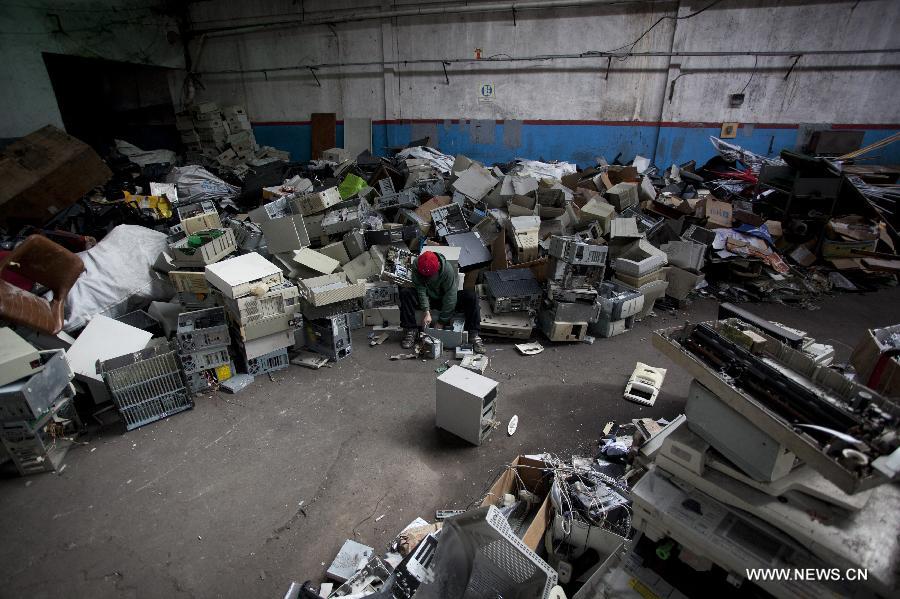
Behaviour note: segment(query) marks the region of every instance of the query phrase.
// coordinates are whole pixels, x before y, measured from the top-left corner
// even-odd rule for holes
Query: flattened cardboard
[[[111,171],[91,147],[55,127],[48,125],[10,144],[0,155],[0,180],[4,181],[0,189],[0,222],[14,222],[40,225],[62,210],[70,206],[95,187],[104,183],[112,176]]]

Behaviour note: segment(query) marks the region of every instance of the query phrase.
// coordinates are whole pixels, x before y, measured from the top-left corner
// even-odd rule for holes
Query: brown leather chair
[[[0,278],[0,319],[32,328],[43,333],[54,335],[62,329],[64,322],[64,309],[68,293],[80,275],[85,269],[84,264],[78,256],[56,243],[40,235],[32,235],[0,260],[0,272],[12,271],[53,291],[53,299],[49,302],[44,298],[24,290]]]

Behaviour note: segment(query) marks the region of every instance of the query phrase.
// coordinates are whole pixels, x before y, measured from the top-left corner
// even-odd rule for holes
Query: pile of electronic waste
[[[772,323],[750,323],[735,317],[656,332],[654,345],[693,376],[685,412],[651,437],[636,450],[635,465],[646,470],[631,486],[633,541],[601,565],[576,597],[633,596],[638,587],[653,595],[671,597],[768,595],[787,598],[817,596],[896,596],[900,555],[900,486],[894,484],[900,472],[900,409],[895,402],[853,382],[804,351],[797,332]]]
[[[316,586],[309,582],[291,587],[298,597],[329,599],[339,597],[425,598],[468,597],[474,599],[508,597],[563,599],[576,591],[604,559],[619,549],[631,534],[631,508],[625,476],[634,425],[615,427],[610,423],[608,438],[625,447],[625,451],[602,453],[595,458],[575,457],[568,462],[551,455],[519,456],[503,470],[476,507],[465,510],[437,510],[434,524],[418,518],[398,534],[383,557],[375,556],[375,549],[347,539],[325,573],[328,581]]]
[[[415,520],[396,537],[383,557],[376,556],[373,549],[350,540],[346,541],[326,573],[330,581],[315,588],[311,583],[292,584],[285,597],[315,599],[347,598],[420,599],[444,599],[448,597],[486,598],[491,597],[564,597],[556,583],[557,573],[522,541],[511,528],[501,510],[491,504],[453,516],[435,524],[429,524],[420,518]]]
[[[424,145],[405,148],[390,158],[332,148],[310,163],[285,163],[285,154],[257,147],[244,110],[205,102],[178,116],[178,123],[191,157],[204,166],[141,163],[138,169],[111,171],[89,147],[59,131],[42,130],[21,140],[22,152],[44,138],[92,157],[91,175],[50,206],[39,205],[22,189],[15,214],[0,215],[6,236],[3,249],[20,250],[27,235],[46,239],[81,267],[53,301],[66,306],[66,321],[35,336],[14,302],[2,303],[12,311],[1,315],[36,349],[65,349],[78,392],[91,396],[97,406],[111,401],[129,430],[191,408],[195,392],[216,389],[238,392],[254,379],[296,365],[315,368],[351,355],[353,330],[371,326],[379,342],[400,328],[399,288],[410,285],[414,259],[425,250],[440,253],[458,274],[458,288],[477,291],[481,309],[481,335],[527,341],[537,327],[550,341],[587,342],[624,333],[661,302],[677,306],[705,284],[707,274],[721,282],[738,274],[742,286],[785,287],[813,280],[781,257],[783,247],[804,268],[817,258],[807,240],[802,253],[778,219],[779,176],[807,186],[797,172],[811,165],[795,156],[767,160],[715,139],[719,162],[697,169],[690,163],[661,171],[639,156],[630,164],[599,163],[579,171],[573,163],[520,160],[489,167],[461,155],[452,157]],[[877,252],[882,275],[888,267],[885,249],[894,232],[873,239],[870,214],[861,221],[847,210],[860,204],[856,195],[846,199],[834,173],[824,177],[836,193],[828,222],[806,223],[805,231],[828,229],[827,251],[864,252],[868,270]],[[461,318],[451,328],[426,330],[414,355],[435,358],[451,350],[468,370],[484,374],[489,360],[473,353]],[[0,267],[12,290],[51,311],[40,284],[26,276],[32,266],[6,257]],[[760,184],[770,184],[764,196],[718,171],[747,163]],[[661,378],[636,372],[629,397],[651,403]],[[790,201],[803,204],[796,188]]]

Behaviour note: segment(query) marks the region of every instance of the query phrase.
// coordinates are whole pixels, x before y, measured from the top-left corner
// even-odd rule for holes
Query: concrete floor
[[[111,428],[89,436],[69,454],[63,475],[39,475],[24,479],[7,475],[0,483],[0,596],[5,597],[231,597],[281,597],[291,580],[319,579],[345,538],[353,538],[383,551],[391,538],[416,515],[431,520],[436,508],[462,508],[479,499],[503,466],[520,453],[555,452],[562,456],[591,451],[605,421],[647,416],[672,418],[681,411],[689,378],[650,346],[651,330],[715,317],[716,302],[698,299],[684,312],[647,319],[628,334],[590,344],[550,345],[540,356],[520,357],[510,343],[489,343],[493,378],[501,381],[499,412],[503,421],[518,413],[519,431],[512,437],[497,429],[482,447],[473,447],[433,428],[435,362],[391,362],[386,356],[398,352],[397,342],[370,349],[359,330],[353,356],[332,367],[313,371],[294,366],[271,379],[263,377],[240,395],[197,396],[195,409],[126,434]],[[755,313],[801,329],[836,347],[838,361],[845,360],[865,329],[900,321],[900,288],[864,295],[843,294],[822,299],[820,310],[806,311],[775,304],[749,306]],[[623,387],[637,360],[671,369],[655,408],[643,408],[620,399]]]

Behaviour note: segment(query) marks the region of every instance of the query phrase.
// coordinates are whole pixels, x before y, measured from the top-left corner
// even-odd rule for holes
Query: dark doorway
[[[91,58],[45,53],[43,57],[54,91],[67,133],[91,145],[104,156],[116,138],[123,139],[143,149],[178,149],[178,133],[175,127],[174,108],[169,89],[169,76],[172,70],[168,68]]]

